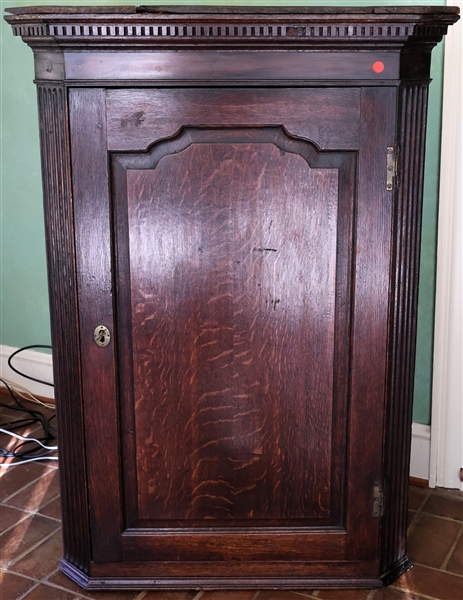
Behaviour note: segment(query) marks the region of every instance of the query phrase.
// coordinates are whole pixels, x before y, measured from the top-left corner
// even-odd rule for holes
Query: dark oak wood
[[[261,588],[280,589],[307,589],[310,584],[318,588],[334,587],[373,588],[381,587],[381,581],[375,576],[379,565],[371,560],[366,564],[359,562],[336,561],[304,563],[297,561],[286,563],[268,563],[249,564],[249,576],[242,577],[242,565],[237,561],[216,564],[217,569],[211,577],[210,572],[211,565],[209,561],[201,565],[194,562],[180,564],[176,563],[131,563],[129,568],[123,564],[105,565],[103,569],[97,564],[92,564],[93,579],[88,576],[63,559],[60,563],[61,570],[84,588],[100,590],[123,589],[127,588],[167,590],[178,589],[257,589]],[[336,574],[329,579],[325,576],[327,571],[332,571]],[[151,571],[157,575],[152,577],[146,575]],[[283,572],[281,576],[277,575],[278,571]]]
[[[331,52],[318,52],[309,56],[306,52],[296,51],[278,55],[269,51],[239,53],[235,51],[190,51],[186,65],[184,56],[175,52],[159,52],[154,55],[150,52],[140,52],[135,56],[130,52],[120,52],[116,55],[108,52],[98,52],[82,55],[75,54],[64,57],[64,67],[68,78],[76,81],[89,80],[144,80],[150,79],[172,83],[185,81],[185,70],[191,83],[210,80],[212,73],[215,85],[239,81],[247,81],[254,85],[256,81],[274,82],[279,80],[283,72],[286,79],[306,81],[316,78],[320,80],[370,80],[374,82],[386,79],[398,79],[400,56],[386,52],[343,53],[333,62]],[[384,70],[377,74],[372,67],[377,60],[384,64]]]
[[[376,577],[379,566],[378,561],[348,561],[344,560],[316,561],[302,561],[298,560],[284,561],[247,561],[247,577],[243,577],[241,561],[230,560],[226,561],[215,561],[213,578],[223,580],[227,576],[235,578],[242,584],[246,583],[246,578],[251,579],[244,587],[252,587],[252,579],[261,578],[277,578],[281,581],[285,577],[301,577],[304,581],[291,580],[291,584],[295,587],[306,587],[310,577],[317,578],[319,583],[323,587],[328,587],[336,582],[350,578],[356,579],[356,584],[360,583],[360,587],[367,587],[373,583],[372,587],[380,587],[380,582]],[[111,577],[122,577],[124,573],[131,572],[131,576],[146,577],[148,573],[156,573],[161,577],[171,578],[178,577],[185,579],[181,586],[185,588],[187,577],[200,577],[205,578],[211,576],[210,561],[202,562],[194,560],[186,562],[164,561],[153,563],[147,561],[137,562],[131,562],[129,567],[120,563],[92,564],[92,570],[97,576],[107,580]],[[327,571],[330,567],[335,573],[334,577],[322,583]],[[231,587],[238,587],[237,583],[230,581]],[[362,578],[367,579],[367,584],[361,585]]]
[[[113,345],[100,349],[93,341],[93,330],[102,323],[114,332],[113,309],[113,287],[111,249],[111,217],[109,210],[108,162],[106,156],[105,92],[99,89],[72,89],[69,93],[72,154],[72,173],[75,202],[75,234],[77,255],[76,264],[79,299],[80,339],[82,346],[82,373],[94,375],[82,377],[84,400],[89,498],[94,509],[90,511],[92,537],[101,539],[102,550],[92,547],[93,560],[121,560],[121,554],[117,547],[116,541],[122,530],[120,494],[106,483],[110,476],[115,482],[119,481],[119,466],[116,458],[119,445],[119,436],[116,397],[116,377]],[[111,531],[101,529],[106,521],[112,522]],[[101,453],[93,451],[96,447],[101,448]],[[104,481],[103,487],[94,488]]]
[[[348,518],[347,528],[351,533],[347,558],[364,559],[368,556],[376,556],[379,549],[377,539],[369,534],[365,523],[372,519],[372,490],[376,482],[382,482],[382,476],[376,462],[377,457],[383,453],[383,416],[387,358],[388,292],[389,284],[391,211],[394,195],[386,190],[384,162],[384,148],[393,145],[395,133],[394,126],[397,94],[394,88],[385,89],[369,88],[362,92],[362,118],[360,147],[358,161],[358,191],[356,220],[356,255],[351,266],[355,273],[355,303],[350,343],[353,347],[352,353],[356,358],[349,366],[351,381],[351,395],[349,435],[362,440],[362,444],[352,447],[347,468],[350,474],[348,496],[355,508]],[[363,468],[370,474],[368,485],[359,486],[356,482],[355,472]],[[379,519],[373,519],[379,531]]]
[[[410,567],[405,550],[406,520],[426,106],[431,50],[459,15],[450,7],[331,8],[149,7],[42,7],[10,9],[6,20],[34,51],[39,104],[55,372],[59,420],[65,554],[60,569],[85,588],[106,589],[376,587],[388,584]],[[96,344],[92,333],[99,324],[110,328],[111,342],[103,348]],[[392,148],[398,168],[388,172],[388,148]]]
[[[138,404],[134,424],[137,463],[173,482],[174,496],[139,488],[139,519],[198,520],[212,518],[218,521],[269,520],[275,525],[290,524],[292,519],[315,522],[328,519],[333,525],[342,522],[339,507],[335,516],[329,506],[340,501],[341,491],[329,494],[332,472],[331,445],[342,446],[331,434],[333,414],[346,413],[347,380],[333,381],[336,339],[339,353],[347,354],[346,335],[349,283],[343,282],[336,296],[336,281],[348,272],[353,170],[353,155],[317,154],[310,145],[289,139],[280,127],[259,129],[189,130],[172,142],[157,146],[148,160],[132,155],[115,159],[131,171],[115,175],[122,187],[115,182],[118,236],[125,248],[118,245],[120,293],[125,307],[131,306],[132,314],[121,315],[120,328],[131,321],[131,330],[123,334],[122,356],[133,356],[132,393]],[[179,402],[176,412],[166,411],[166,391],[170,389]],[[159,453],[153,454],[147,443],[157,429]],[[324,493],[310,489],[313,480],[324,481]],[[296,457],[285,456],[292,443],[300,448]],[[184,177],[183,172],[204,172],[195,181]],[[156,188],[165,190],[153,206],[151,199]],[[155,340],[145,323],[157,323]],[[339,237],[337,221],[348,223]],[[346,187],[336,193],[339,177]],[[152,414],[153,421],[139,418],[143,414]],[[279,415],[278,424],[268,414]],[[160,440],[161,421],[165,441]],[[142,214],[143,228],[136,224]]]
[[[73,197],[70,169],[70,150],[67,93],[64,86],[39,85],[38,90],[38,102],[40,137],[42,160],[42,172],[49,291],[52,342],[53,346],[53,370],[59,441],[59,455],[61,464],[73,465],[72,469],[60,469],[60,479],[63,526],[64,559],[69,560],[84,573],[88,574],[91,557],[89,552],[90,538],[88,514],[87,468],[84,454],[85,440],[82,395],[77,288],[75,263],[76,253],[73,235],[74,230]],[[76,522],[80,523],[79,531],[75,526]],[[59,341],[66,340],[65,345]]]
[[[408,467],[412,437],[406,434],[411,430],[417,315],[421,218],[424,171],[424,157],[428,89],[426,85],[405,85],[400,88],[400,145],[402,156],[401,163],[402,167],[393,219],[394,262],[391,268],[391,291],[393,295],[389,339],[388,405],[386,415],[386,431],[398,432],[404,442],[399,445],[393,443],[393,435],[386,433],[385,462],[385,494],[390,510],[383,516],[384,572],[388,565],[394,565],[404,556],[406,539],[403,534],[407,526],[407,504],[401,499],[406,496],[408,488]]]
[[[279,126],[283,123],[288,134],[308,140],[316,140],[317,147],[321,149],[353,150],[359,148],[361,94],[359,89],[330,89],[328,93],[322,89],[305,88],[297,89],[253,89],[155,89],[131,90],[123,89],[107,90],[108,148],[112,151],[146,150],[156,140],[173,137],[185,125],[200,126],[208,122],[214,110],[214,126],[226,126],[230,124],[239,124],[243,126]],[[298,107],[297,111],[291,109],[294,104]],[[215,110],[220,105],[220,111]]]

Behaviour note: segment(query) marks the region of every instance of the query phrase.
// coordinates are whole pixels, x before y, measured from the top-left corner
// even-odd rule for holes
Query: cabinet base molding
[[[59,563],[59,569],[73,581],[83,588],[86,589],[90,588],[91,578],[86,574],[82,571],[70,563],[65,559],[61,559]]]
[[[385,587],[388,586],[398,579],[399,577],[408,571],[413,568],[413,565],[406,556],[402,560],[398,561],[394,567],[381,577],[382,582]]]
[[[120,577],[108,577],[88,576],[63,558],[59,566],[61,571],[84,589],[95,590],[119,590],[126,589],[143,590],[147,589],[156,590],[179,590],[183,589],[198,590],[206,589],[210,590],[241,589],[290,589],[327,588],[339,587],[346,588],[366,589],[379,588],[385,585],[381,578],[331,577],[327,578],[313,577],[284,578],[268,577],[261,578],[257,577],[248,578],[232,577],[178,577],[172,578]],[[126,570],[126,566],[121,565],[121,570]]]

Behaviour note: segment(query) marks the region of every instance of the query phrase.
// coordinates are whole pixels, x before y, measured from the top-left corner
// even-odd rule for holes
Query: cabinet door
[[[373,514],[374,487],[381,479],[391,196],[386,190],[386,147],[391,144],[393,91],[369,89],[194,89],[72,90],[70,95],[84,397],[95,573],[110,574],[124,562],[128,573],[158,577],[307,577],[332,571],[339,576],[377,576],[379,518]],[[102,349],[93,342],[93,329],[102,324],[111,330],[111,343]]]

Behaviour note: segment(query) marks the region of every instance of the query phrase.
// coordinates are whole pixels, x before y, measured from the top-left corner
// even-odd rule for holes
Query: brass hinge
[[[387,167],[386,190],[391,192],[393,189],[397,174],[397,158],[396,153],[394,147],[387,147]]]
[[[373,491],[373,506],[372,515],[375,517],[379,517],[383,515],[383,490],[381,484],[375,481]]]

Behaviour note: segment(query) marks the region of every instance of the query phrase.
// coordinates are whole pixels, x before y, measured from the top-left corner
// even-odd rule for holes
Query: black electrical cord
[[[28,408],[20,402],[7,382],[0,378],[0,380],[6,387],[15,404],[11,405],[0,402],[0,406],[4,407],[10,410],[26,413],[28,417],[15,420],[2,425],[2,429],[12,432],[18,429],[35,424],[40,424],[44,432],[44,436],[35,439],[46,447],[51,441],[56,439],[56,429],[51,425],[51,421],[56,417],[56,412],[47,418],[40,410]],[[18,442],[13,449],[0,448],[0,457],[13,458],[22,461],[46,458],[55,451],[44,448],[31,439]],[[10,356],[10,360],[16,354],[22,350],[32,348],[30,347],[20,349]],[[49,346],[33,346],[36,347],[45,347],[49,348]],[[22,375],[15,368],[13,370]],[[32,377],[24,376],[30,379]]]
[[[11,365],[11,360],[20,353],[26,350],[30,349],[39,348],[52,349],[52,347],[48,345],[28,345],[30,346],[23,347],[19,349],[10,355],[7,361],[9,367],[16,373],[23,377],[36,382],[46,385],[54,387],[54,384],[41,380],[35,378],[25,374],[21,372]]]
[[[45,423],[46,419],[41,411],[27,408],[22,405],[16,397],[7,382],[0,377],[0,380],[6,387],[10,395],[17,406],[13,406],[1,403],[0,404],[5,407],[14,410],[20,410],[26,412],[35,416],[36,420],[41,422],[45,430]]]

